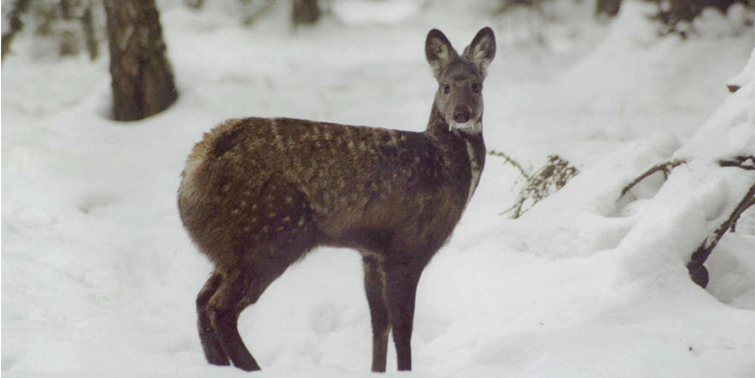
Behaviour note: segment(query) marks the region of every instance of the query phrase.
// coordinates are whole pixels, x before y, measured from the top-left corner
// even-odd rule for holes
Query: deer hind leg
[[[385,372],[386,368],[386,360],[388,337],[388,333],[390,329],[390,324],[385,290],[386,278],[382,263],[379,259],[366,255],[363,258],[364,270],[365,274],[364,279],[365,289],[370,310],[373,336],[373,345],[372,366],[371,370],[374,372]]]
[[[230,365],[229,358],[215,331],[215,329],[212,323],[210,313],[211,309],[208,304],[210,299],[215,293],[220,285],[222,278],[220,274],[214,273],[207,281],[197,297],[196,304],[198,316],[198,329],[201,342],[207,360],[210,364],[217,365]]]
[[[200,335],[208,362],[219,365],[228,365],[228,359],[236,367],[246,371],[260,370],[259,366],[245,345],[238,331],[238,318],[243,310],[257,301],[271,283],[283,273],[287,267],[303,254],[307,250],[303,248],[296,249],[286,248],[285,252],[281,250],[279,254],[270,253],[258,261],[256,268],[238,268],[229,273],[214,276],[221,276],[219,284],[212,282],[208,283],[209,288],[218,285],[204,307],[204,314],[200,311]],[[214,338],[207,331],[207,318],[215,334]],[[218,344],[223,347],[218,349]]]
[[[221,277],[216,289],[207,302],[205,312],[215,333],[215,338],[208,336],[202,339],[204,347],[206,340],[210,346],[210,353],[205,346],[205,354],[209,363],[214,363],[213,359],[218,355],[217,361],[222,362],[222,358],[226,358],[225,362],[218,365],[227,365],[228,358],[235,366],[245,371],[260,370],[259,366],[244,344],[237,329],[238,317],[243,307],[239,305],[243,302],[250,287],[254,285],[254,277],[240,268],[228,273],[215,275]],[[212,348],[216,348],[218,343],[222,346],[223,352],[222,356]],[[200,312],[200,325],[204,321]],[[201,338],[204,330],[200,329]]]
[[[411,338],[413,330],[413,322],[415,306],[416,291],[422,268],[409,265],[398,264],[386,266],[386,296],[389,314],[397,356],[398,371],[412,370],[411,344]]]
[[[248,251],[246,257],[250,265],[231,268],[231,272],[222,275],[221,281],[207,303],[209,318],[218,340],[225,354],[220,356],[219,361],[225,356],[234,366],[247,371],[260,370],[259,366],[246,347],[240,336],[237,326],[240,313],[247,307],[257,302],[260,297],[271,283],[286,271],[288,267],[310,249],[314,244],[314,227],[309,227],[310,231],[302,231],[292,236],[280,233],[267,242],[257,246],[253,251]],[[213,363],[215,355],[206,353],[209,362]],[[204,339],[212,346],[213,339],[209,336]]]

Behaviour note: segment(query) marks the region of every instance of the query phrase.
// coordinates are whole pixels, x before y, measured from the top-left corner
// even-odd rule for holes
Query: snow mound
[[[755,51],[754,49],[747,64],[743,70],[738,74],[731,78],[727,83],[727,85],[736,87],[740,88],[754,81],[755,81]]]

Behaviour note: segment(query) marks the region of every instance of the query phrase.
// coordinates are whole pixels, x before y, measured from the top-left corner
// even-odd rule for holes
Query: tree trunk
[[[690,22],[698,15],[701,13],[703,5],[701,0],[670,0],[671,7],[670,12],[670,20],[675,26],[677,22],[683,21]]]
[[[154,0],[104,0],[107,17],[113,97],[113,116],[115,120],[124,121],[139,120],[160,112],[170,106],[177,98],[172,70],[165,54],[166,48],[163,38],[159,17]]]
[[[58,18],[57,22],[55,24],[56,37],[59,41],[59,57],[74,56],[79,54],[79,37],[75,31],[76,22],[75,5],[69,0],[60,0],[58,4],[59,9],[57,14]]]
[[[81,19],[83,29],[86,43],[87,50],[92,61],[96,60],[99,54],[99,50],[96,36],[95,31],[94,20],[92,10],[92,4],[89,0],[85,5],[85,7]]]
[[[315,24],[320,18],[321,13],[317,0],[292,0],[292,23],[294,27],[305,24]]]
[[[596,7],[596,14],[599,16],[603,14],[608,15],[606,16],[612,17],[616,16],[619,12],[621,4],[621,0],[597,0]]]
[[[4,60],[4,58],[9,51],[12,42],[15,36],[23,27],[23,23],[20,16],[28,10],[29,0],[16,0],[13,4],[10,12],[9,13],[7,21],[10,25],[7,32],[2,33],[1,51],[0,60]]]

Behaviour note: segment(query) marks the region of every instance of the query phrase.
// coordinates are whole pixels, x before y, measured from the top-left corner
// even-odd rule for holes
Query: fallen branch
[[[626,194],[630,192],[632,188],[650,176],[660,171],[664,174],[664,178],[667,179],[673,169],[674,168],[682,164],[686,163],[686,160],[676,160],[657,165],[651,168],[636,178],[626,186],[623,188],[619,199],[623,198]]]
[[[731,160],[720,160],[719,165],[723,167],[735,167],[747,170],[755,170],[755,156],[739,156]],[[736,232],[736,225],[738,219],[732,223],[730,230],[732,232]],[[746,206],[745,210],[755,204],[755,198]]]
[[[263,5],[259,6],[255,9],[249,14],[243,16],[242,24],[245,26],[249,26],[255,23],[259,19],[273,9],[274,5],[278,3],[277,1],[267,0]]]
[[[735,167],[747,170],[755,170],[755,156],[739,156],[731,160],[721,160],[718,162],[720,166],[725,167]]]
[[[709,279],[709,274],[704,264],[718,243],[728,230],[735,231],[736,224],[742,213],[755,204],[755,184],[753,184],[729,216],[716,230],[711,238],[706,238],[693,254],[687,265],[688,272],[693,282],[704,288],[707,286]],[[620,199],[632,190],[632,188],[650,176],[660,171],[665,175],[663,176],[667,179],[673,169],[682,164],[686,163],[686,160],[676,160],[656,165],[645,172],[624,187],[619,198]],[[717,163],[722,167],[735,167],[747,170],[755,170],[755,156],[739,156],[729,160],[721,160]]]
[[[707,270],[703,265],[718,243],[721,240],[728,230],[733,229],[737,221],[743,212],[755,204],[755,182],[749,189],[742,199],[729,216],[715,231],[712,240],[705,240],[692,255],[687,267],[691,279],[700,286],[706,288],[709,278]]]

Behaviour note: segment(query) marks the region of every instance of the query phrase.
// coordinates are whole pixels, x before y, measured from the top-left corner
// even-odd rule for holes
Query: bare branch
[[[731,160],[721,160],[718,162],[720,166],[725,167],[736,167],[747,170],[755,170],[755,156],[739,156]]]
[[[728,218],[718,227],[714,233],[712,240],[706,239],[693,254],[687,266],[688,271],[693,281],[702,287],[706,287],[708,280],[707,270],[703,265],[718,243],[728,230],[732,229],[743,212],[755,203],[755,182],[734,209]]]
[[[731,160],[720,160],[719,165],[723,167],[735,167],[740,168],[746,170],[755,170],[755,156],[738,156]],[[755,198],[750,200],[749,204],[746,204],[745,208],[742,213],[748,208],[755,204]],[[736,224],[739,217],[732,223],[730,230],[732,232],[736,232]]]
[[[273,8],[277,3],[276,1],[268,0],[264,4],[260,6],[255,9],[249,14],[244,15],[242,21],[242,25],[249,26],[253,24],[259,19],[273,9]]]
[[[676,160],[657,165],[651,168],[636,178],[626,186],[623,189],[619,198],[620,199],[624,196],[631,191],[632,188],[650,176],[660,171],[663,173],[665,178],[667,179],[672,169],[682,164],[686,163],[686,160]]]

